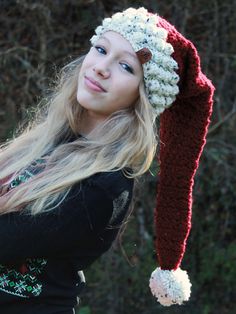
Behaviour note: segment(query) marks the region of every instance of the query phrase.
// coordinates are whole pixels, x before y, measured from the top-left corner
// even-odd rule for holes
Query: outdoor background
[[[188,271],[193,285],[191,299],[183,306],[161,307],[151,294],[148,284],[150,274],[157,266],[153,243],[154,234],[153,219],[158,167],[153,163],[153,176],[149,173],[142,177],[143,182],[135,191],[135,204],[133,213],[120,245],[116,243],[113,248],[84,273],[88,282],[76,314],[128,314],[132,313],[151,314],[159,313],[164,314],[180,313],[187,314],[236,314],[236,217],[235,213],[236,193],[236,144],[236,84],[236,0],[207,0],[125,1],[96,1],[68,0],[30,1],[26,0],[12,1],[0,0],[0,141],[11,137],[17,124],[29,117],[29,113],[45,95],[49,92],[58,69],[74,58],[86,52],[89,46],[89,41],[94,29],[104,17],[130,6],[137,7],[144,6],[149,10],[157,12],[175,25],[178,30],[195,43],[201,57],[203,72],[215,83],[214,111],[206,144],[196,176],[193,194],[194,200],[193,206],[192,229],[188,241],[187,248],[181,267]]]

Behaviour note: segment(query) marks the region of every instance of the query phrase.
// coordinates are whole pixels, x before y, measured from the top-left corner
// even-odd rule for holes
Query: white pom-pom
[[[152,272],[149,284],[152,293],[157,299],[160,304],[164,306],[170,306],[174,304],[178,304],[180,305],[185,301],[189,299],[191,291],[191,284],[187,272],[182,270],[179,267],[175,270],[163,270],[159,267],[154,271]]]

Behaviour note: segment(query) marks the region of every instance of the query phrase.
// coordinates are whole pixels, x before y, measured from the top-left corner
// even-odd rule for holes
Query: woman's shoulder
[[[124,169],[112,171],[104,172],[99,172],[93,175],[89,178],[88,179],[88,184],[97,185],[104,190],[113,198],[117,197],[119,195],[125,191],[130,194],[131,193],[132,193],[134,183],[134,179],[132,178],[128,178],[125,174],[127,169],[131,173],[131,168],[124,168]]]

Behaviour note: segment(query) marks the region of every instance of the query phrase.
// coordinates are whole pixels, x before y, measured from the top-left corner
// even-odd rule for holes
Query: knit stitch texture
[[[176,269],[180,266],[184,253],[191,226],[192,194],[195,174],[199,164],[199,160],[206,142],[206,136],[212,113],[214,87],[211,82],[201,71],[199,56],[193,44],[182,36],[175,28],[175,27],[159,16],[159,26],[165,28],[168,32],[167,42],[171,43],[174,48],[173,58],[177,61],[179,67],[178,72],[180,79],[179,85],[180,91],[174,104],[163,112],[160,117],[160,153],[158,162],[160,163],[160,174],[159,183],[157,191],[157,204],[155,212],[155,222],[157,230],[156,246],[160,267],[167,270]]]

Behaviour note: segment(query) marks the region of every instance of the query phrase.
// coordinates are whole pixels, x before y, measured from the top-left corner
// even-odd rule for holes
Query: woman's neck
[[[104,121],[104,118],[102,117],[95,116],[88,111],[86,110],[85,112],[84,110],[80,120],[79,129],[79,133],[82,137],[87,138],[89,138],[89,134],[100,124]]]

